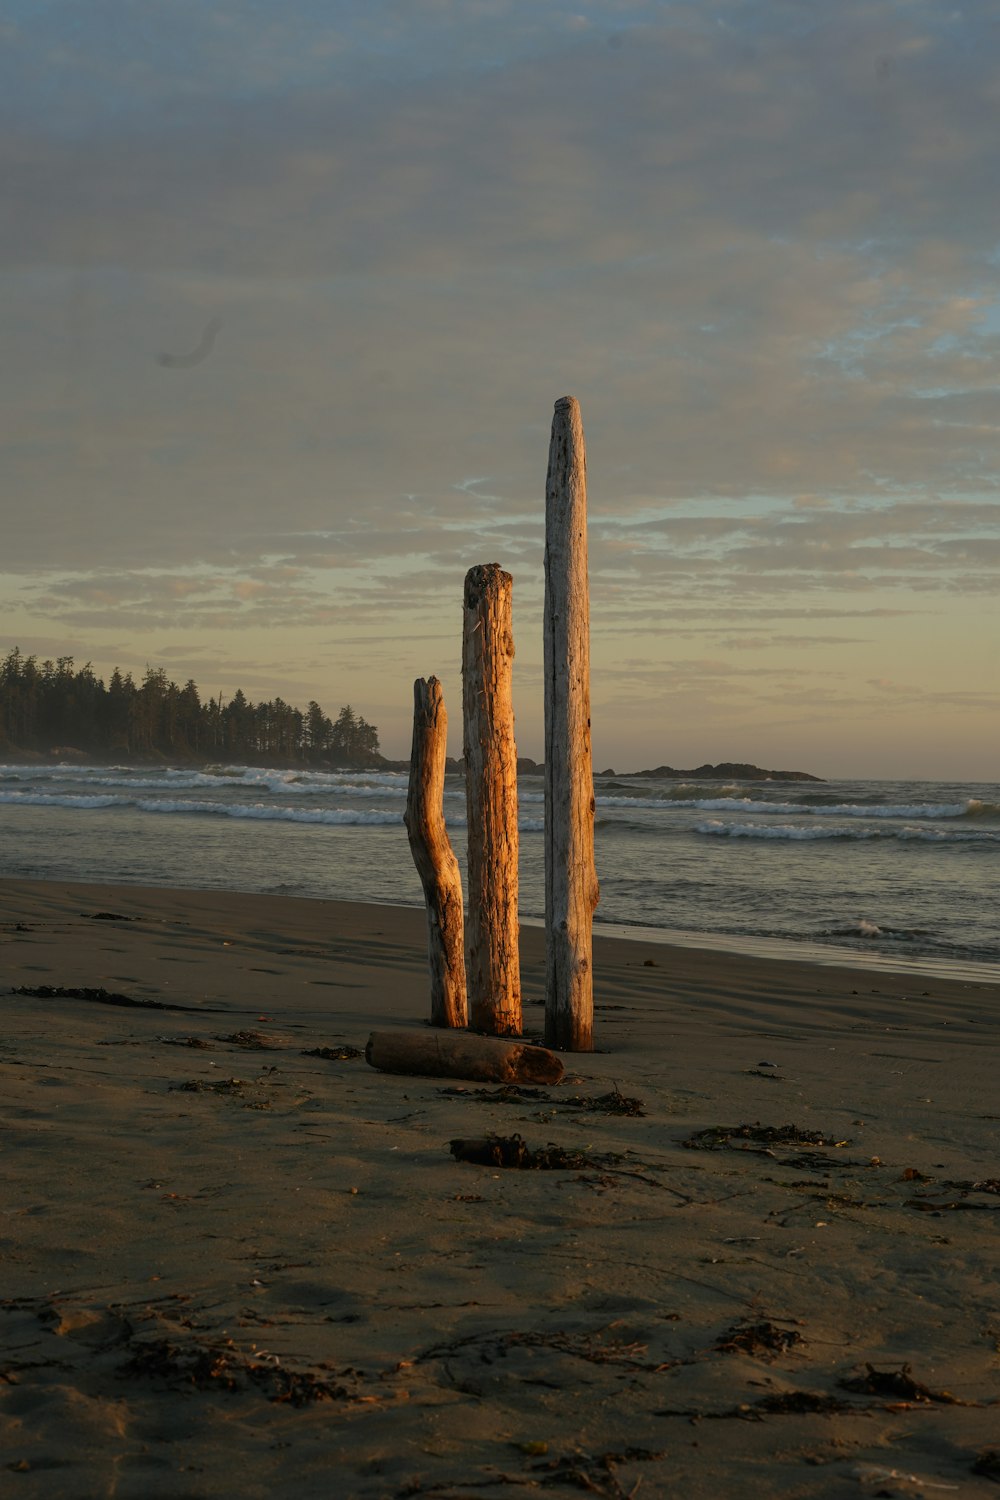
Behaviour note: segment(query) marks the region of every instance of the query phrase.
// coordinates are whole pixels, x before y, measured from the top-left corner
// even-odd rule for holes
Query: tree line
[[[221,694],[204,700],[192,679],[180,687],[168,678],[164,669],[147,667],[141,683],[115,669],[107,683],[95,674],[89,662],[77,669],[71,656],[39,662],[34,656],[25,657],[16,646],[0,663],[0,752],[44,752],[73,749],[99,758],[209,760],[220,757],[252,763],[275,761],[286,763],[363,766],[380,761],[378,730],[347,705],[333,721],[314,700],[304,712],[279,698],[254,704],[240,689],[226,702]]]

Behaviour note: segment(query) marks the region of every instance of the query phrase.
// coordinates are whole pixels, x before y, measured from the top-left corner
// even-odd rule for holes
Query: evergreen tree
[[[0,662],[0,751],[8,755],[70,748],[99,757],[152,759],[226,756],[234,760],[274,760],[307,764],[363,765],[377,763],[379,755],[378,731],[347,704],[332,722],[317,702],[311,700],[305,714],[281,698],[253,704],[239,688],[227,704],[221,693],[203,704],[198,687],[191,678],[181,687],[168,678],[164,669],[147,666],[140,686],[116,667],[106,687],[88,662],[77,670],[70,655],[39,663],[15,647]]]

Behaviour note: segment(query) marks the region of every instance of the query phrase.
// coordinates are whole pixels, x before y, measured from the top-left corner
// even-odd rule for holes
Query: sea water
[[[1000,786],[920,782],[705,782],[597,776],[596,858],[602,894],[594,925],[717,946],[910,963],[1000,979],[1000,927],[996,895],[1000,880]],[[0,876],[228,889],[409,905],[423,904],[402,821],[408,779],[404,773],[289,771],[219,765],[203,769],[0,764]],[[520,780],[520,911],[528,921],[544,916],[543,780],[528,775]],[[464,869],[465,802],[462,778],[447,777],[444,810],[452,841]]]

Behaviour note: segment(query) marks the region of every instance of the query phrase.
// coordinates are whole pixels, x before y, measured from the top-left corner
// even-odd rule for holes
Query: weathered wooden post
[[[471,1028],[497,1035],[520,1035],[522,1026],[518,931],[518,863],[517,780],[511,685],[514,650],[512,628],[512,578],[496,563],[475,566],[466,574],[464,595],[463,666],[463,712],[468,822],[468,907],[466,927],[466,966]]]
[[[594,857],[594,804],[590,715],[586,455],[579,404],[573,397],[562,397],[555,403],[546,486],[545,602],[544,607],[546,992],[545,1035],[547,1045],[573,1051],[593,1049],[592,920],[600,894]]]
[[[448,839],[443,813],[447,728],[447,717],[440,680],[432,676],[429,680],[417,679],[414,683],[414,720],[407,804],[404,815],[411,851],[421,880],[427,906],[429,963],[431,982],[431,1025],[446,1027],[464,1027],[467,1023],[467,1008],[462,887],[458,863]]]

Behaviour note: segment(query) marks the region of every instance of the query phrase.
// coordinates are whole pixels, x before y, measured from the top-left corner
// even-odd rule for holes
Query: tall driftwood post
[[[468,908],[466,928],[466,966],[471,1028],[497,1035],[520,1035],[522,1027],[518,932],[518,868],[517,775],[511,688],[514,649],[512,629],[512,578],[496,563],[475,566],[466,574],[464,595],[463,666],[464,741],[468,819]]]
[[[546,985],[545,1039],[548,1045],[572,1051],[588,1051],[593,1049],[592,921],[599,894],[594,855],[594,799],[591,748],[589,665],[589,605],[587,527],[586,455],[579,403],[572,397],[562,397],[554,405],[546,488],[545,606],[544,610]]]
[[[441,684],[433,675],[429,680],[417,679],[414,684],[414,721],[407,804],[404,815],[411,851],[422,883],[427,907],[429,963],[431,983],[431,1025],[445,1027],[466,1027],[467,1011],[462,887],[458,863],[448,839],[443,813],[447,720]]]

